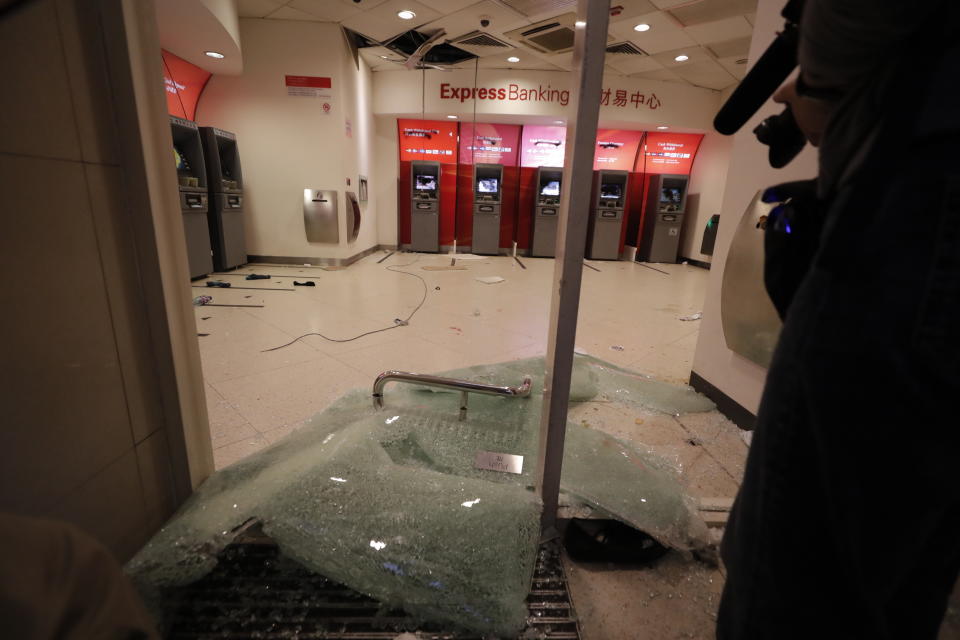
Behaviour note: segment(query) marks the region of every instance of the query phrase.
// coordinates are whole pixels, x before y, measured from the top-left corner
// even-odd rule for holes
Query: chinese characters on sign
[[[637,91],[632,92],[622,89],[613,90],[609,88],[604,88],[601,92],[601,98],[600,102],[601,106],[631,107],[635,109],[646,107],[653,111],[663,105],[654,92],[648,95]],[[614,96],[611,103],[611,94]]]

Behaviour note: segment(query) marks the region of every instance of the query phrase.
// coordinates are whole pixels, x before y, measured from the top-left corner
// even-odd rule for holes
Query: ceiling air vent
[[[551,54],[563,53],[572,50],[574,43],[574,24],[577,14],[570,12],[557,17],[505,33],[510,39],[519,41],[542,53]]]
[[[621,42],[623,43],[612,44],[606,48],[606,52],[613,54],[636,55],[647,55],[647,53],[630,42]]]
[[[461,46],[463,45],[481,47],[488,47],[509,48],[509,45],[493,37],[486,33],[479,31],[475,31],[450,41],[452,43]]]

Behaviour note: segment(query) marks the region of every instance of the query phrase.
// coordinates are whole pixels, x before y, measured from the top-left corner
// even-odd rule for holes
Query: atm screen
[[[621,185],[616,183],[602,183],[600,189],[600,199],[620,199],[622,192]]]
[[[496,178],[482,178],[477,180],[477,193],[498,193],[498,184],[499,180]]]
[[[540,195],[545,196],[560,196],[560,182],[555,180],[553,181],[549,181],[542,185]]]
[[[432,175],[416,175],[415,189],[419,191],[436,191],[436,177]]]
[[[174,146],[174,154],[177,172],[185,171],[189,171],[190,169],[189,165],[185,157],[178,148],[177,146]]]
[[[665,187],[661,189],[661,194],[660,201],[667,203],[680,204],[682,195],[680,188],[673,188]]]

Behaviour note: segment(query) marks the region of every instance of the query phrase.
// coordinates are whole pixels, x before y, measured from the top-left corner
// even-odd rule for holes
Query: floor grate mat
[[[420,640],[484,640],[479,636],[430,627],[418,627],[401,611],[389,611],[375,600],[311,572],[281,555],[276,545],[259,543],[238,543],[228,547],[220,554],[217,568],[203,579],[190,585],[166,591],[162,600],[168,640],[294,640],[392,640],[405,632]],[[529,612],[527,627],[517,640],[580,640],[580,633],[561,561],[559,543],[551,542],[541,546],[527,604]]]

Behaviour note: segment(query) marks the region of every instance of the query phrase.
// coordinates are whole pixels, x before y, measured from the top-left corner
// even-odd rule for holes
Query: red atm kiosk
[[[516,238],[518,254],[530,255],[532,246],[535,212],[539,192],[538,173],[540,167],[563,167],[565,151],[566,126],[524,125],[522,131],[520,143],[519,197],[517,214],[518,218]],[[552,256],[552,250],[548,252],[538,252],[537,255]]]
[[[630,205],[629,171],[633,168],[637,152],[643,136],[642,131],[598,129],[594,160],[594,205],[591,209],[586,256],[591,259],[619,259],[624,250],[627,230],[627,213]]]
[[[652,208],[657,208],[664,184],[663,179],[679,181],[690,174],[703,134],[659,132],[647,132],[631,176],[631,200],[628,217],[628,238],[631,245],[638,247],[637,260],[644,261],[650,260],[661,261],[661,256],[651,255],[650,250],[653,244],[653,238],[644,238],[644,228],[649,233],[657,227],[646,216],[659,214],[651,212]],[[686,188],[684,184],[681,203],[686,202]],[[682,231],[677,228],[676,236]],[[666,211],[662,213],[678,213]]]
[[[436,251],[444,251],[453,246],[455,229],[457,174],[457,144],[458,122],[405,119],[397,119],[400,168],[398,186],[398,236],[400,247],[406,249]],[[435,186],[436,196],[436,225],[418,225],[418,232],[430,231],[431,237],[421,237],[413,238],[412,203],[418,201],[422,190],[417,189],[414,166],[418,160],[426,166],[438,165],[439,184]],[[431,236],[436,228],[436,240]],[[421,178],[421,187],[424,182],[427,178]],[[431,173],[420,171],[420,175]]]
[[[520,170],[518,165],[521,125],[461,123],[458,166],[456,220],[456,233],[458,249],[480,253],[508,253],[512,250],[517,220],[517,204]],[[482,191],[487,185],[496,187],[496,199]],[[490,224],[496,226],[499,217],[499,238]],[[484,237],[474,237],[478,229]]]

